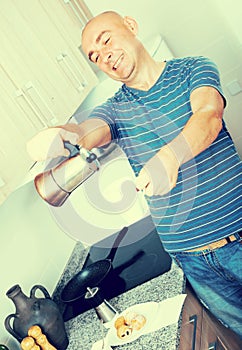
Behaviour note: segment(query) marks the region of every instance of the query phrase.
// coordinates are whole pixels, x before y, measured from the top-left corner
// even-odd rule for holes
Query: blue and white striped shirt
[[[158,233],[167,252],[183,251],[202,246],[225,237],[242,229],[242,164],[224,122],[223,127],[216,140],[204,151],[197,156],[180,167],[176,187],[164,196],[147,197],[149,208]],[[173,59],[167,62],[164,70],[155,84],[147,91],[140,91],[123,85],[114,96],[93,111],[90,118],[101,118],[109,124],[113,140],[117,139],[127,156],[136,176],[144,164],[164,145],[169,142],[180,133],[192,114],[190,103],[190,95],[193,90],[202,86],[211,86],[215,88],[223,95],[220,83],[219,74],[215,64],[203,56]]]

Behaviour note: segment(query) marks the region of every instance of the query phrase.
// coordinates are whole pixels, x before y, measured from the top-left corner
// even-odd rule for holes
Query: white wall
[[[238,40],[241,46],[242,46],[242,32],[241,17],[241,13],[242,7],[241,0],[214,0],[217,7],[224,17],[224,18],[228,23],[230,27],[230,28],[234,33]]]
[[[3,324],[4,320],[8,314],[15,312],[14,304],[5,294],[13,285],[18,284],[22,287],[23,292],[29,296],[29,292],[32,286],[36,284],[40,284],[46,287],[51,295],[76,242],[68,237],[56,224],[46,204],[40,198],[35,191],[33,183],[30,183],[13,192],[4,203],[0,207],[0,222],[1,228],[0,245],[1,249],[0,258],[0,331],[0,343],[7,344],[9,341],[9,348],[14,350],[15,346],[13,340],[14,338],[7,333]]]

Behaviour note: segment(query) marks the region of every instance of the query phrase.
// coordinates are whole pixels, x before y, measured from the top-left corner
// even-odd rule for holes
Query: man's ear
[[[131,32],[133,32],[134,35],[137,35],[138,31],[138,25],[135,19],[129,16],[125,16],[124,19],[124,23]]]

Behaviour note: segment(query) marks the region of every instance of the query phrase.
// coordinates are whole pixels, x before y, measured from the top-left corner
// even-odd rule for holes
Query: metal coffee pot
[[[87,291],[85,295],[85,299],[89,301],[93,305],[97,315],[99,319],[103,321],[103,323],[107,323],[111,321],[116,316],[117,312],[111,304],[105,299],[104,299],[100,296],[99,287],[89,288],[88,286]]]
[[[119,153],[118,147],[115,143],[111,143],[104,147],[93,149],[89,151],[82,147],[80,149],[77,145],[77,151],[74,156],[71,156],[67,159],[57,165],[56,166],[41,173],[36,176],[34,182],[37,191],[42,198],[51,205],[58,207],[62,205],[74,190],[91,176],[98,171],[101,165],[116,156],[115,153]],[[114,156],[110,154],[114,152]]]

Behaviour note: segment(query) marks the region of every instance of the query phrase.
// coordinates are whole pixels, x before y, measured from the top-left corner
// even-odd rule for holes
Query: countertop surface
[[[110,304],[120,313],[129,307],[137,304],[149,302],[160,302],[180,294],[184,293],[184,276],[182,270],[173,263],[172,264],[170,271],[138,286],[126,292],[121,295],[109,300]],[[67,350],[91,350],[93,344],[102,338],[101,324],[94,309],[85,312],[66,322],[65,323],[67,333],[69,340],[69,345]],[[179,339],[179,329],[180,321],[150,333],[141,336],[133,342],[123,345],[112,347],[114,349],[156,350],[176,350]],[[71,277],[81,269],[88,253],[88,250],[83,248],[77,243],[72,255],[61,278],[53,296],[54,300],[58,301],[60,293],[64,286]],[[107,333],[108,329],[103,332]]]

